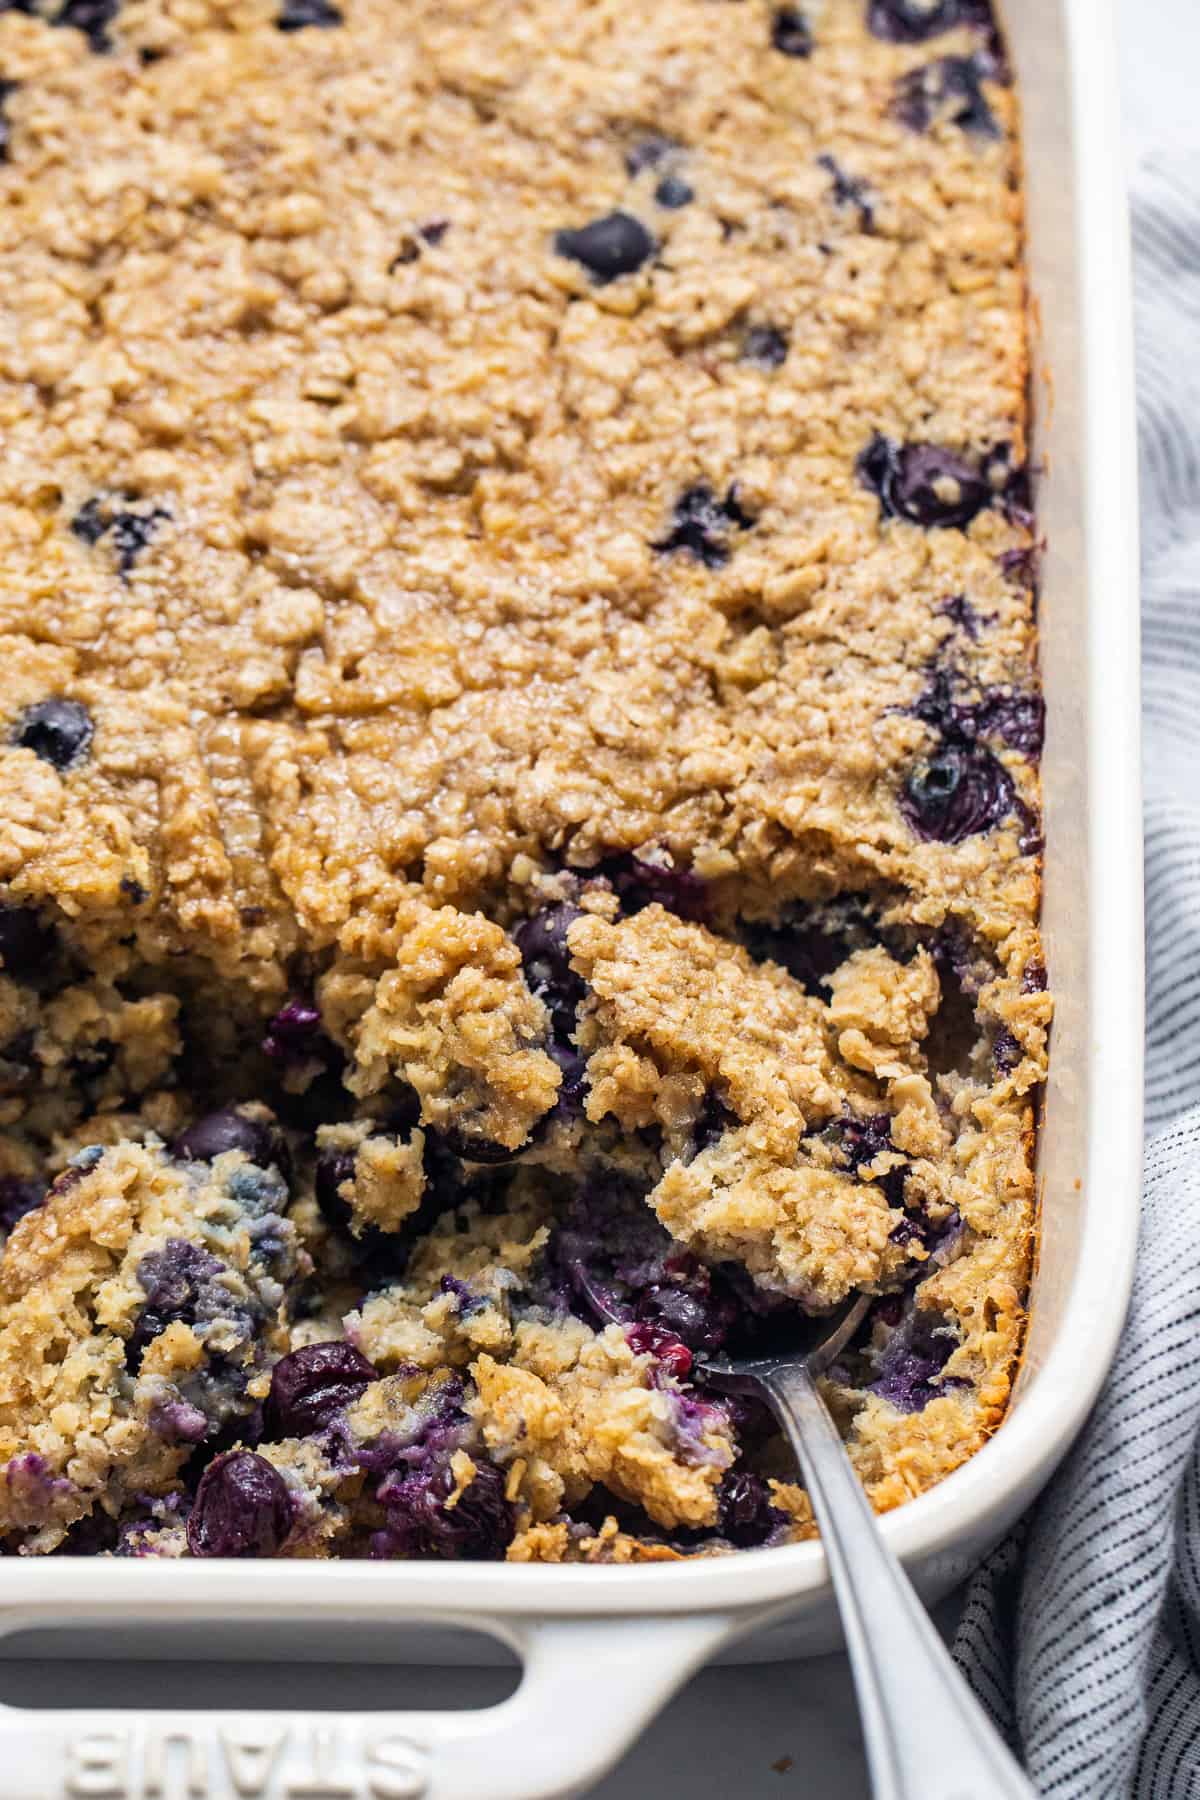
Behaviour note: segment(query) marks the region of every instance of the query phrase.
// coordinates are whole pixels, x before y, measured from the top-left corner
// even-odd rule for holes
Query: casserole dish
[[[1042,525],[1050,544],[1044,567],[1043,659],[1049,714],[1044,771],[1047,831],[1045,934],[1059,1011],[1042,1141],[1043,1237],[1024,1367],[1010,1416],[998,1438],[942,1485],[883,1523],[927,1599],[947,1592],[1012,1523],[1069,1445],[1104,1375],[1127,1300],[1137,1226],[1141,1034],[1135,489],[1126,264],[1110,35],[1095,0],[1010,0],[1005,16],[1024,103],[1032,280],[1041,318],[1040,355],[1055,381],[1037,384]],[[0,1714],[8,1791],[16,1795],[207,1795],[490,1796],[520,1800],[577,1792],[601,1774],[696,1665],[764,1627],[778,1627],[757,1653],[804,1654],[836,1643],[836,1625],[820,1547],[811,1543],[670,1567],[589,1569],[346,1563],[218,1564],[14,1559],[8,1566],[1,1630],[78,1625],[211,1628],[210,1646],[252,1655],[254,1628],[292,1632],[325,1654],[385,1644],[392,1657],[431,1661],[449,1652],[432,1625],[492,1634],[524,1659],[526,1679],[513,1699],[485,1714],[303,1719],[281,1715]]]

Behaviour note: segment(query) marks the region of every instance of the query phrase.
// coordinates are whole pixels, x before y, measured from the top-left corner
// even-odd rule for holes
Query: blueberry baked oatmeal
[[[1038,933],[1040,737],[1017,111],[1002,39],[985,0],[0,0],[0,627],[6,673],[0,721],[0,1542],[8,1553],[657,1561],[783,1542],[812,1532],[807,1500],[768,1417],[705,1383],[703,1354],[767,1341],[866,1293],[873,1304],[826,1389],[873,1504],[890,1509],[960,1465],[1002,1420],[1021,1335],[1033,1219],[1032,1136],[1051,1008]]]

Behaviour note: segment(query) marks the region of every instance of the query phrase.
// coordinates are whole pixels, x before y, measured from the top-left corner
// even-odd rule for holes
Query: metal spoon
[[[706,1359],[704,1366],[715,1388],[756,1395],[769,1406],[788,1437],[802,1471],[831,1574],[856,1687],[875,1800],[1035,1800],[1034,1791],[953,1662],[896,1557],[888,1548],[815,1379],[840,1353],[863,1320],[871,1299],[857,1299],[815,1345],[757,1358]]]

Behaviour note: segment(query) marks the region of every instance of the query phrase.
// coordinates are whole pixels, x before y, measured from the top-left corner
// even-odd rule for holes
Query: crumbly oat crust
[[[878,1],[568,0],[0,0],[4,162],[0,166],[0,636],[8,670],[0,739],[0,1219],[13,1230],[0,1270],[0,1536],[9,1550],[112,1549],[131,1554],[510,1555],[517,1560],[649,1561],[807,1534],[812,1520],[777,1441],[691,1380],[696,1353],[863,1289],[878,1303],[828,1387],[875,1505],[894,1506],[961,1463],[1002,1418],[1020,1335],[1031,1229],[1033,1108],[1051,1011],[1038,935],[1040,740],[1016,101],[986,6]],[[233,1293],[243,1334],[217,1343],[212,1283]],[[315,1348],[344,1339],[371,1370],[332,1375]],[[284,1403],[287,1380],[330,1398]]]

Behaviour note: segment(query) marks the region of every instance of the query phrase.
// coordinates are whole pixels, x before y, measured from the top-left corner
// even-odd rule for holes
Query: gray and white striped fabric
[[[1142,473],[1146,875],[1149,966],[1147,1149],[1139,1265],[1133,1304],[1111,1377],[1078,1445],[1042,1501],[973,1581],[954,1649],[960,1665],[1025,1762],[1039,1793],[1060,1800],[1200,1800],[1200,152],[1175,150],[1143,159],[1133,184]]]

